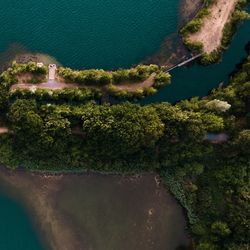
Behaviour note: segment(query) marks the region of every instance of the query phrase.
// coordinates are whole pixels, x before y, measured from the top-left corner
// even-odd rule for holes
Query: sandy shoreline
[[[221,42],[223,36],[223,32],[225,25],[229,22],[238,0],[217,0],[216,2],[209,7],[209,10],[210,14],[206,17],[204,19],[202,28],[198,32],[191,34],[187,37],[190,42],[201,42],[203,45],[203,49],[205,53],[211,53],[211,52],[220,48]]]
[[[59,183],[62,177],[63,176],[47,176],[29,173],[22,171],[10,171],[1,167],[1,178],[9,185],[15,189],[18,189],[18,199],[24,202],[25,206],[34,219],[33,221],[37,230],[41,236],[43,242],[45,242],[46,248],[55,250],[58,249],[65,250],[84,249],[79,247],[81,244],[78,239],[70,229],[70,225],[68,225],[66,221],[64,221],[59,211],[55,211],[55,198],[59,188]]]

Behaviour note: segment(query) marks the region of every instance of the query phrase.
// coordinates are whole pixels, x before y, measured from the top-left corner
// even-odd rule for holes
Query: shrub
[[[171,79],[171,78],[170,74],[162,71],[157,74],[156,75],[154,81],[154,85],[152,85],[156,88],[159,88],[166,85],[170,83]]]

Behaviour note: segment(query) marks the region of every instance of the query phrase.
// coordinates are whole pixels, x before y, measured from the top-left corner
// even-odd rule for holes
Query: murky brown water
[[[102,250],[125,250],[129,249],[133,250],[173,250],[180,245],[188,243],[185,230],[185,221],[181,207],[177,203],[169,193],[162,187],[157,187],[155,180],[153,175],[145,175],[140,178],[132,178],[116,176],[101,176],[92,174],[88,176],[73,176],[62,180],[60,192],[58,192],[57,209],[61,210],[75,226],[76,232],[81,235],[87,249]]]
[[[174,250],[183,244],[185,247],[188,243],[185,218],[182,209],[164,187],[160,186],[158,187],[153,174],[144,175],[138,178],[132,177],[125,177],[114,175],[103,175],[95,174],[51,176],[44,176],[23,172],[10,172],[5,170],[1,170],[1,179],[10,186],[12,187],[12,195],[15,188],[15,196],[22,200],[34,218],[35,224],[42,237],[47,243],[48,247],[52,249],[69,250],[129,250]]]

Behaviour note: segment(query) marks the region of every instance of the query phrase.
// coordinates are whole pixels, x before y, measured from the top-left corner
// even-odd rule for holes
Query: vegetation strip
[[[171,77],[164,69],[156,65],[139,65],[134,68],[128,69],[120,69],[116,71],[92,70],[87,70],[75,71],[69,68],[58,67],[56,79],[51,80],[47,78],[48,72],[47,67],[40,63],[30,62],[26,64],[18,64],[14,62],[12,66],[1,75],[2,81],[4,83],[1,87],[2,93],[6,93],[11,90],[11,96],[35,96],[39,99],[56,100],[63,98],[70,100],[82,101],[97,100],[106,96],[114,97],[118,99],[140,99],[148,95],[155,94],[159,88],[170,84]]]

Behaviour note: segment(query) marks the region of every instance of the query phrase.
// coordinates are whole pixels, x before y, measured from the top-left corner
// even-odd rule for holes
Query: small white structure
[[[32,86],[30,89],[31,92],[34,93],[36,92],[37,88],[36,86]]]
[[[56,64],[49,64],[49,78],[48,76],[49,80],[55,80],[57,67]]]
[[[38,62],[37,64],[37,68],[38,67],[42,68],[44,65],[42,62]]]

